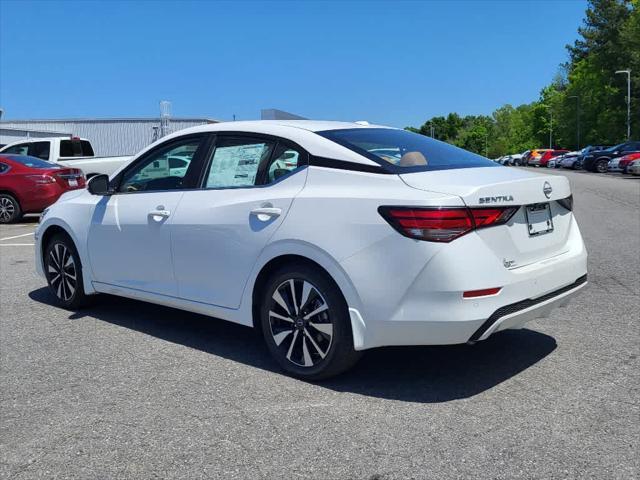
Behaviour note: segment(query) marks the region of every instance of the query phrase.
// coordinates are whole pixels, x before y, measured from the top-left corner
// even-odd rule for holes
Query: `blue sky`
[[[261,108],[279,108],[311,118],[347,120],[367,120],[399,127],[422,124],[427,118],[453,111],[463,114],[486,114],[507,102],[515,105],[536,99],[541,88],[549,82],[567,57],[565,45],[574,41],[587,4],[582,0],[535,1],[517,0],[490,1],[356,2],[174,2],[170,1],[40,2],[0,0],[0,105],[5,111],[4,119],[35,118],[158,116],[160,99],[171,100],[174,116],[202,116],[219,119],[257,119]]]

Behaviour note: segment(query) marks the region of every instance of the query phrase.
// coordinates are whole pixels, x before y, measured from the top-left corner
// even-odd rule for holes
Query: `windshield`
[[[6,157],[13,161],[21,164],[25,166],[30,168],[43,169],[58,169],[62,167],[54,163],[50,162],[34,157],[30,156],[18,155],[6,155]]]
[[[499,167],[501,166],[486,158],[446,143],[418,134],[403,130],[384,128],[356,128],[350,129],[332,130],[317,132],[321,136],[333,141],[382,165],[385,169],[398,173],[405,173],[413,171],[423,171],[480,167]]]

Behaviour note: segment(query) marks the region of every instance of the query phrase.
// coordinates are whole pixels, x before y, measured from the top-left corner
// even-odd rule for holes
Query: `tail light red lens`
[[[37,184],[49,184],[56,183],[56,179],[53,177],[49,175],[45,174],[41,175],[27,175],[26,177],[32,180],[33,182]]]
[[[475,229],[498,225],[506,223],[519,207],[489,208],[467,208],[461,207],[445,208],[424,208],[384,206],[378,208],[379,212],[391,226],[404,236],[415,239],[436,242],[443,242],[447,243]]]

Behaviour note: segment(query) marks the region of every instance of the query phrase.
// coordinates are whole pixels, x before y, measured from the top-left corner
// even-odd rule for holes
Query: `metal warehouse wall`
[[[0,122],[0,128],[7,129],[24,129],[42,131],[63,132],[90,140],[97,156],[133,155],[154,141],[154,127],[160,127],[160,119],[81,119],[59,120],[8,120]],[[186,128],[209,123],[217,123],[217,121],[203,118],[176,118],[170,118],[170,131],[174,132]]]
[[[0,144],[7,144],[27,138],[41,138],[62,136],[69,135],[64,132],[51,131],[45,132],[39,131],[9,128],[5,128],[4,126],[0,126]]]

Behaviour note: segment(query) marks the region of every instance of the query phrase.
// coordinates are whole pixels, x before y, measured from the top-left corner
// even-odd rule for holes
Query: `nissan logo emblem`
[[[545,194],[546,198],[550,198],[551,194],[553,190],[549,182],[545,182],[543,186],[543,193]]]

